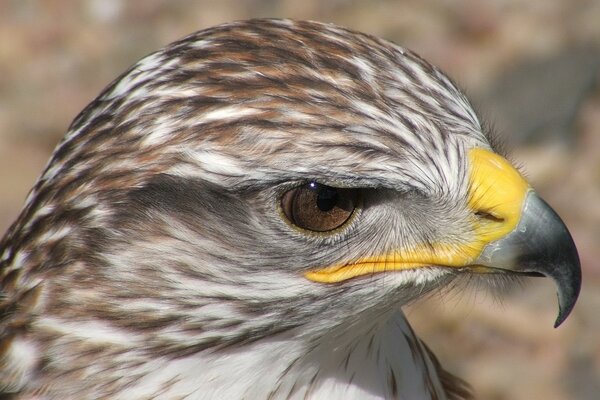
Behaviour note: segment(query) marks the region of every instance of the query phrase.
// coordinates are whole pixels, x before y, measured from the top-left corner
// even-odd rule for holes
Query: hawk
[[[472,397],[468,386],[444,370],[404,317],[400,307],[450,283],[471,282],[475,276],[493,283],[521,275],[545,275],[558,284],[559,325],[572,310],[580,288],[580,268],[576,248],[563,222],[501,153],[456,85],[435,67],[408,50],[381,39],[328,24],[282,20],[253,20],[226,24],[192,34],[144,58],[117,79],[77,116],[26,200],[25,207],[0,244],[0,392],[10,399],[455,399]]]

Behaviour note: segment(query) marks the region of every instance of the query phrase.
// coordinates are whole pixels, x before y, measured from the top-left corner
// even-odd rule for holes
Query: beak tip
[[[568,281],[570,283],[566,285],[557,280],[557,284],[559,289],[557,294],[559,306],[559,310],[557,318],[554,325],[554,328],[558,328],[566,319],[572,311],[577,301],[580,292],[581,284],[581,271],[579,267],[575,269],[571,269],[573,277],[572,275]]]
[[[569,316],[571,312],[573,307],[572,306],[568,309],[565,309],[561,307],[559,307],[559,312],[554,324],[554,328],[558,328],[567,318]]]
[[[554,328],[558,328],[566,319],[570,313],[572,311],[570,310],[566,311],[561,307],[559,307],[559,312],[556,320],[554,324]]]

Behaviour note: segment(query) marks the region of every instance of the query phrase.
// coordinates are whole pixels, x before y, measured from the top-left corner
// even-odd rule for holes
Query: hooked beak
[[[555,327],[559,326],[565,320],[572,310],[577,300],[581,285],[581,274],[580,263],[576,247],[572,238],[564,223],[552,208],[533,191],[529,191],[525,199],[520,220],[514,230],[500,239],[488,244],[474,263],[496,269],[534,275],[539,274],[553,279],[557,286],[558,292],[559,313],[555,323]]]

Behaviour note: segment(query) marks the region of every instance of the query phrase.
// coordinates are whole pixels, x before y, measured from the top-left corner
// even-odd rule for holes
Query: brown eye
[[[283,195],[281,202],[283,212],[291,223],[301,228],[312,231],[321,232],[329,231],[337,228],[343,225],[350,217],[356,206],[358,195],[358,190],[354,189],[343,189],[335,188],[313,182],[308,183],[290,190]]]

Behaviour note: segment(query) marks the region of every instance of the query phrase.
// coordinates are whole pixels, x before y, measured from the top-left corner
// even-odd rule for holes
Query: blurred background
[[[557,311],[555,289],[550,281],[533,278],[497,298],[481,289],[433,297],[410,307],[406,312],[420,335],[425,338],[446,367],[473,384],[479,399],[600,399],[600,115],[600,0],[484,0],[392,1],[250,0],[246,1],[122,0],[45,0],[0,0],[0,232],[5,230],[16,217],[28,191],[72,119],[101,89],[139,58],[188,33],[223,22],[254,17],[284,17],[332,22],[389,39],[418,53],[447,72],[465,89],[483,117],[501,134],[512,149],[513,157],[545,199],[558,211],[572,231],[582,259],[584,285],[573,315],[558,329],[551,328]]]

